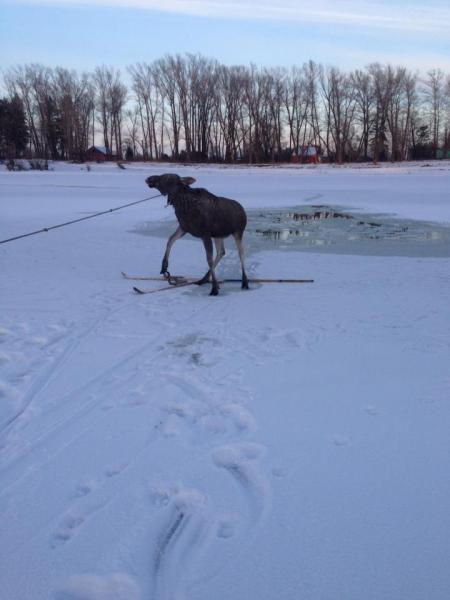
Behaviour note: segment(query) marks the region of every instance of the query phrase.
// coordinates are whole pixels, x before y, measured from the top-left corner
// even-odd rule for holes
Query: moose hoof
[[[208,283],[208,278],[203,278],[197,281],[195,281],[195,284],[198,285],[202,285],[206,283]]]
[[[212,296],[217,296],[219,292],[220,291],[216,288],[213,288],[210,293],[209,295]]]
[[[241,289],[245,289],[247,290],[249,289],[249,285],[247,281],[243,282],[242,281]]]

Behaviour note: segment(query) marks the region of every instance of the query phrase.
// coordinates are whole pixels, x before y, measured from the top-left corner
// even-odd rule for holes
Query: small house
[[[299,163],[315,164],[320,162],[320,147],[313,145],[309,145],[305,146],[300,146],[297,152],[293,151],[291,158],[291,162],[295,163]]]
[[[111,154],[108,150],[108,148],[104,146],[98,146],[94,145],[89,148],[86,152],[86,160],[89,161],[102,162],[106,161]]]

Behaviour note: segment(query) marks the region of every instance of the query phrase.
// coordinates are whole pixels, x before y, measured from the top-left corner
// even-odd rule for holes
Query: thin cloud
[[[383,1],[377,2],[362,1],[358,2],[346,1],[337,3],[324,0],[313,3],[300,0],[280,0],[276,2],[265,0],[163,0],[91,0],[23,0],[33,4],[102,6],[135,8],[207,17],[259,20],[276,20],[297,21],[305,23],[323,23],[390,30],[415,31],[442,33],[448,33],[450,26],[450,11],[445,4],[438,1],[429,3],[425,10],[423,4],[411,2],[398,2],[394,7],[392,2]]]

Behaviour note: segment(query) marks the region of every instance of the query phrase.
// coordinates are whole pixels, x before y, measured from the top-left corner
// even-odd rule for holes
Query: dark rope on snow
[[[140,200],[129,203],[124,205],[112,208],[94,214],[69,221],[59,224],[47,227],[34,231],[6,239],[0,240],[0,244],[2,244],[27,237],[52,230],[97,217],[102,215],[111,213],[118,210],[135,205],[142,203],[161,196],[161,194],[157,194],[157,195]]]

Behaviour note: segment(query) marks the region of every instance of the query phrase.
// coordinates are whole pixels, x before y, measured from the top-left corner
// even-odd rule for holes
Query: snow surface
[[[228,600],[233,597],[254,600],[447,600],[450,588],[450,485],[449,258],[345,255],[280,251],[275,244],[246,257],[250,276],[315,278],[313,285],[252,285],[247,293],[237,284],[224,284],[217,299],[208,295],[208,286],[183,288],[136,297],[119,271],[157,276],[165,244],[161,237],[137,235],[136,230],[147,221],[173,223],[173,211],[160,199],[47,233],[1,245],[0,350],[0,591],[1,600]],[[450,168],[447,162],[380,167],[226,168],[203,166],[134,165],[122,171],[114,165],[53,165],[53,172],[0,172],[0,240],[150,196],[144,177],[170,170],[196,176],[198,186],[240,200],[247,209],[324,204],[450,224]],[[187,236],[174,245],[170,262],[173,273],[200,276],[207,270],[201,242]],[[218,274],[237,277],[239,270],[237,255],[229,241]],[[147,289],[161,284],[141,281]]]

